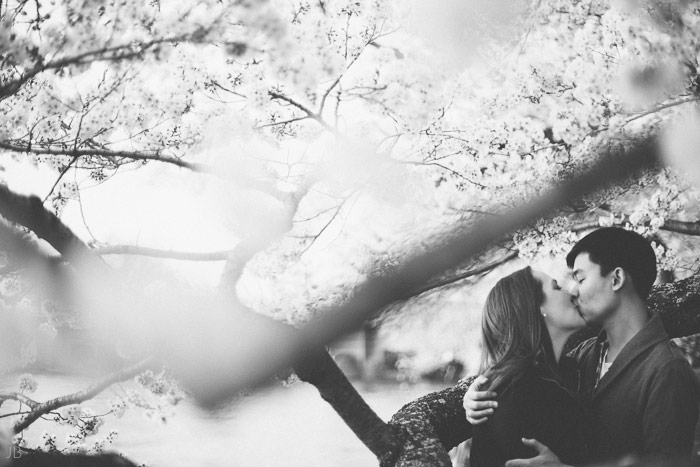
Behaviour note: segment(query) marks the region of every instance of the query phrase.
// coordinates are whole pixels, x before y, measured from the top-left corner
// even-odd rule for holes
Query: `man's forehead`
[[[573,275],[583,272],[585,272],[600,266],[591,260],[587,252],[581,252],[575,259],[571,270]]]

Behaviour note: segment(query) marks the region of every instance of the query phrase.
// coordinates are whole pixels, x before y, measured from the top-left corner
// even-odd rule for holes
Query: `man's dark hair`
[[[615,268],[620,267],[631,276],[633,285],[637,293],[642,299],[646,299],[656,278],[657,271],[655,254],[649,242],[642,236],[634,232],[615,227],[606,227],[594,231],[583,238],[576,243],[566,257],[567,265],[572,268],[578,255],[582,253],[588,253],[590,260],[600,266],[602,275],[607,274]]]

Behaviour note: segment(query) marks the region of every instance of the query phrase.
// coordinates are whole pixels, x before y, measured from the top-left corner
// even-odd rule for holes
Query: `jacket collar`
[[[669,337],[664,328],[659,315],[654,313],[645,325],[623,348],[613,362],[609,369],[600,380],[594,393],[594,398],[603,392],[620,374],[625,368],[643,352],[650,347],[660,342],[668,341]],[[607,336],[603,330],[596,339],[596,354],[599,356],[607,342]]]
[[[575,359],[571,358],[566,355],[562,355],[558,364],[551,362],[548,365],[545,358],[540,357],[535,360],[535,369],[537,374],[541,379],[553,382],[571,394],[578,394],[581,390],[580,368],[578,363]]]

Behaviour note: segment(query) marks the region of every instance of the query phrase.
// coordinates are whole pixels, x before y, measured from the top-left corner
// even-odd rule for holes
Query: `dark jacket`
[[[586,412],[586,439],[593,460],[611,460],[630,454],[645,458],[662,457],[680,462],[688,459],[692,451],[694,430],[698,417],[698,402],[700,398],[700,388],[697,377],[681,353],[669,339],[658,316],[654,315],[641,331],[628,342],[615,359],[606,374],[597,383],[597,374],[600,356],[607,338],[604,332],[578,346],[569,355],[579,361],[581,370],[582,396]]]
[[[534,438],[548,446],[566,463],[576,463],[582,460],[584,445],[582,426],[583,414],[576,395],[577,389],[578,371],[575,361],[563,356],[556,373],[543,364],[532,367],[497,391],[499,407],[486,423],[474,426],[470,459],[470,467],[502,467],[509,459],[534,457],[536,452],[522,443],[521,438]],[[564,373],[569,384],[565,385],[559,375]]]

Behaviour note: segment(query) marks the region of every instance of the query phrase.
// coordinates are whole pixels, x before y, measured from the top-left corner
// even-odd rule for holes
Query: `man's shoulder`
[[[683,352],[680,348],[674,341],[669,339],[657,342],[651,348],[646,360],[654,363],[659,366],[664,366],[676,361],[676,365],[683,367],[691,368]]]
[[[675,385],[688,389],[693,388],[696,397],[700,397],[700,380],[677,344],[671,340],[656,342],[648,351],[642,354],[633,362],[637,382],[647,381],[652,384],[659,385],[667,389]]]

